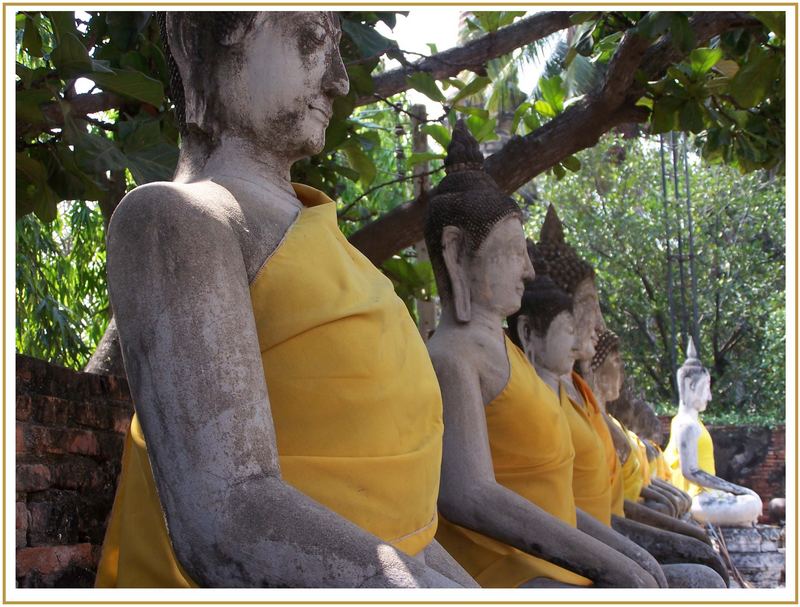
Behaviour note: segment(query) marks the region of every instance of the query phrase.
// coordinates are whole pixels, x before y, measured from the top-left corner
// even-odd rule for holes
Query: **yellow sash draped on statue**
[[[591,410],[573,401],[562,384],[560,391],[560,400],[567,417],[575,453],[573,469],[573,490],[576,506],[605,524],[610,525],[612,495],[611,492],[612,486],[605,454],[605,447],[591,420]]]
[[[689,481],[683,476],[680,467],[680,460],[678,448],[678,442],[675,430],[676,418],[672,419],[671,425],[670,440],[664,452],[664,457],[671,471],[671,481],[674,486],[686,492],[693,497],[704,491],[704,488]],[[697,445],[697,463],[700,469],[715,475],[715,465],[713,443],[712,437],[702,422],[697,420],[701,430]]]
[[[632,442],[635,446],[640,465],[640,473],[642,477],[642,488],[648,487],[651,482],[651,475],[650,464],[647,456],[647,452],[645,444],[637,434],[630,430],[628,431]]]
[[[572,469],[574,454],[568,424],[553,393],[536,374],[522,351],[506,338],[506,348],[510,365],[509,381],[501,393],[485,407],[486,419],[496,481],[514,491],[554,516],[574,527],[576,523],[575,503],[572,492]],[[484,587],[516,587],[536,577],[543,577],[581,586],[592,585],[588,579],[490,538],[450,522],[440,516],[436,538],[453,557]]]
[[[365,530],[413,556],[433,540],[437,525],[436,505],[441,461],[442,415],[439,385],[423,342],[402,301],[395,295],[392,283],[347,241],[338,228],[335,203],[311,187],[294,185],[296,193],[305,206],[279,246],[252,281],[250,292],[284,480]],[[153,481],[144,440],[134,417],[111,521],[105,541],[96,586],[161,587],[193,585],[175,560]]]
[[[657,472],[656,473],[657,478],[667,482],[671,482],[671,472],[669,466],[665,460],[663,451],[660,446],[654,443],[654,446],[657,452],[656,461]]]
[[[639,499],[642,487],[642,477],[639,459],[636,454],[638,450],[631,444],[631,440],[626,427],[618,420],[612,416],[610,416],[611,421],[619,428],[627,441],[630,448],[628,456],[624,464],[622,464],[621,473],[624,499],[636,502]]]
[[[606,461],[608,465],[611,484],[611,513],[619,516],[624,517],[624,493],[622,469],[611,434],[604,416],[589,385],[580,375],[573,371],[572,376],[575,387],[584,398],[592,425],[604,445]]]

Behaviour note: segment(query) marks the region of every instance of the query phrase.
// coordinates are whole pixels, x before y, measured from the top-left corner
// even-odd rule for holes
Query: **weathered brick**
[[[16,425],[15,436],[16,452],[17,454],[26,452],[24,437],[24,430],[22,425],[19,421]]]
[[[29,514],[25,502],[16,502],[16,522],[15,526],[16,536],[16,545],[17,549],[24,548],[27,544],[27,532],[29,525]]]
[[[43,576],[50,576],[63,571],[70,566],[80,566],[88,569],[93,566],[92,557],[92,545],[87,543],[73,545],[30,547],[24,548],[16,552],[16,577],[23,577],[35,572]]]
[[[16,398],[16,419],[20,421],[26,421],[31,417],[32,411],[32,400],[30,394],[26,393],[19,393],[18,391]]]
[[[113,492],[100,492],[89,494],[84,494],[74,491],[52,489],[31,495],[27,505],[31,518],[28,539],[31,546],[62,544],[74,544],[84,542],[101,544],[104,536],[106,518],[113,500]]]
[[[53,478],[52,468],[44,462],[29,461],[31,462],[17,462],[16,469],[16,490],[22,492],[31,492],[43,490],[51,486]]]

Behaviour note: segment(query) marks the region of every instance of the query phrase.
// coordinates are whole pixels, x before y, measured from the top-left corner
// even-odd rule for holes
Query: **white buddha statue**
[[[716,477],[712,438],[699,418],[699,414],[705,410],[711,398],[710,375],[700,361],[694,344],[690,337],[687,349],[687,359],[677,373],[677,379],[680,399],[678,414],[672,419],[670,440],[665,452],[665,457],[671,469],[672,483],[692,496],[691,514],[698,522],[726,526],[746,526],[755,522],[762,510],[762,502],[759,496],[750,489]]]

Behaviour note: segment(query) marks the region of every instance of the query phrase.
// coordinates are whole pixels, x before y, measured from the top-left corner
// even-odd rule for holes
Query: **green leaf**
[[[518,126],[524,115],[529,111],[532,106],[530,102],[524,102],[515,110],[512,122],[510,133],[512,135],[516,134]]]
[[[739,70],[730,82],[730,92],[737,104],[744,108],[753,107],[765,99],[772,85],[778,76],[777,72],[781,62],[779,57],[765,50],[755,47],[750,58]]]
[[[357,94],[362,96],[371,95],[374,90],[374,83],[371,74],[371,70],[365,64],[354,64],[347,67],[347,71],[352,90],[354,89]]]
[[[421,132],[425,133],[430,136],[445,149],[449,146],[451,135],[451,131],[441,124],[430,123],[424,125],[420,128]]]
[[[677,12],[673,13],[667,13],[671,15],[670,31],[674,45],[682,52],[687,53],[695,46],[695,34],[689,23],[688,17],[684,14]]]
[[[570,16],[570,20],[572,24],[576,25],[584,23],[590,20],[594,19],[598,16],[598,12],[577,12]]]
[[[53,99],[53,91],[46,89],[23,89],[16,92],[16,117],[19,122],[35,125],[45,124],[46,120],[41,110],[41,105]]]
[[[365,153],[355,140],[351,139],[344,145],[341,148],[345,153],[351,168],[358,172],[361,183],[364,187],[368,187],[374,180],[377,172],[375,165],[371,158]]]
[[[786,14],[782,11],[756,11],[752,14],[781,40],[785,40],[785,20]]]
[[[438,87],[434,78],[427,72],[416,72],[406,78],[410,87],[422,93],[434,101],[441,103],[446,103],[446,98]]]
[[[475,116],[481,119],[488,119],[490,113],[486,109],[478,107],[458,105],[459,106],[454,106],[454,109],[463,114],[470,116]]]
[[[636,31],[643,37],[652,39],[661,35],[670,27],[672,19],[670,12],[656,11],[652,11],[645,14],[639,21],[636,26]]]
[[[468,127],[477,141],[480,142],[484,141],[495,135],[496,119],[484,119],[477,116],[469,116],[466,121]]]
[[[477,94],[485,88],[491,83],[491,78],[480,76],[474,79],[465,86],[449,101],[450,105],[455,105],[461,100]]]
[[[61,35],[59,44],[51,54],[51,58],[61,78],[66,79],[72,78],[87,74],[92,71],[92,60],[82,42],[73,34],[66,32]]]
[[[64,35],[70,34],[78,38],[79,34],[76,25],[74,12],[70,11],[51,11],[47,13],[51,23],[54,36],[57,44],[61,44]]]
[[[679,122],[681,129],[697,134],[704,130],[705,126],[704,121],[704,112],[702,107],[695,101],[688,101],[679,109]]]
[[[698,75],[703,75],[716,65],[723,55],[721,49],[717,48],[696,48],[690,52],[689,61],[693,74]]]
[[[387,50],[398,47],[395,42],[383,36],[373,28],[344,17],[341,21],[342,30],[346,33],[359,50],[362,58],[378,56]]]
[[[38,17],[35,21],[31,16],[24,16],[24,27],[25,27],[22,40],[22,48],[35,57],[42,57],[42,39],[38,29]]]
[[[547,101],[542,100],[538,100],[534,103],[534,107],[537,112],[546,117],[552,118],[556,116],[557,114],[555,110]]]
[[[653,112],[651,118],[651,132],[655,134],[667,132],[675,129],[677,125],[677,110],[684,102],[684,100],[669,96],[665,96],[654,101]]]
[[[16,157],[17,187],[17,195],[19,199],[17,203],[18,212],[19,216],[33,211],[42,222],[51,222],[57,217],[57,205],[60,200],[56,193],[47,184],[47,170],[42,163],[23,152],[19,152]]]
[[[579,171],[581,167],[581,163],[579,159],[574,156],[570,156],[561,160],[561,164],[567,169],[573,172]]]
[[[116,69],[113,74],[105,73],[97,73],[87,74],[87,78],[91,79],[101,88],[159,107],[164,99],[164,88],[162,82],[148,76],[141,72],[133,70]]]
[[[559,162],[551,168],[554,174],[559,181],[567,174],[563,166]]]
[[[412,166],[414,165],[432,161],[433,160],[444,160],[447,154],[443,154],[431,152],[413,152],[408,159],[408,164]]]
[[[543,100],[548,103],[553,110],[555,115],[563,111],[563,106],[565,95],[562,80],[560,74],[555,76],[540,79],[538,85]]]

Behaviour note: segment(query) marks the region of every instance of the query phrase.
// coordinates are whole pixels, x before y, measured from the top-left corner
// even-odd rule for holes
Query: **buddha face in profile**
[[[619,350],[614,350],[609,353],[604,360],[594,371],[594,376],[595,387],[601,398],[606,402],[613,401],[619,398],[624,378],[623,365]]]
[[[568,311],[561,311],[551,322],[544,335],[538,334],[535,330],[532,334],[533,342],[532,346],[535,363],[559,376],[568,375],[571,371],[575,360],[577,340],[575,319],[572,313]]]
[[[573,310],[576,326],[576,360],[587,361],[591,360],[595,353],[595,348],[598,336],[597,327],[603,326],[603,321],[599,303],[599,297],[593,276],[585,278],[578,283],[573,294],[574,302]]]
[[[533,279],[534,275],[533,268],[527,253],[526,243],[521,221],[516,216],[509,216],[497,223],[476,251],[468,253],[465,260],[468,266],[465,270],[469,278],[469,288],[470,298],[473,307],[492,311],[502,319],[519,309],[524,287],[524,281]]]
[[[255,150],[269,150],[294,160],[320,152],[324,145],[325,131],[331,118],[333,99],[348,92],[349,82],[338,48],[341,32],[337,15],[329,12],[275,12],[228,13],[227,27],[214,32],[214,46],[208,44],[209,33],[202,31],[208,27],[199,13],[170,14],[170,46],[184,83],[187,125],[195,125],[212,142],[223,136],[235,136],[254,146]]]
[[[693,409],[699,412],[704,412],[712,398],[710,387],[710,375],[707,370],[703,369],[693,374],[688,374],[684,377],[682,382],[684,395],[682,397],[683,402]]]

